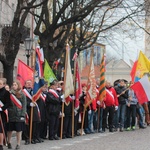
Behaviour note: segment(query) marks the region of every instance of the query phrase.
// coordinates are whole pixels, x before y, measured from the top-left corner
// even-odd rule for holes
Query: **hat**
[[[84,83],[83,82],[81,86],[84,87],[87,85]]]
[[[54,85],[58,82],[55,78],[51,83],[50,81],[50,86]]]

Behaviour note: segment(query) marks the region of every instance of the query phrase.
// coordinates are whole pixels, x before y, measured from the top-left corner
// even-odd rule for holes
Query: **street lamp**
[[[26,38],[25,41],[24,45],[25,43],[25,52],[27,59],[27,64],[29,67],[29,58],[31,54],[32,42],[33,40],[30,38]]]

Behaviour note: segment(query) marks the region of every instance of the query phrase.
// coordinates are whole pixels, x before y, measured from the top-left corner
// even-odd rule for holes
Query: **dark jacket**
[[[37,101],[37,104],[39,108],[41,117],[41,122],[45,122],[46,120],[46,106],[45,101],[41,98],[40,97]],[[43,93],[42,92],[42,94],[43,94]]]
[[[46,115],[48,120],[50,120],[50,116],[48,115],[52,115],[59,116],[61,109],[61,101],[62,101],[60,97],[60,95],[58,98],[53,95],[52,93],[48,92],[46,96],[46,101],[45,99],[46,107]]]
[[[40,115],[38,109],[38,105],[34,107],[33,108],[33,121],[36,122],[40,122],[41,120]],[[27,105],[27,113],[29,117],[30,120],[31,114],[31,108],[30,103],[33,101],[28,97],[26,95]],[[33,90],[32,89],[28,90],[30,89],[27,89],[28,93],[32,96],[33,96]]]
[[[2,118],[3,122],[6,122],[7,121],[7,117],[4,111],[5,110],[13,105],[12,104],[12,103],[10,99],[10,95],[9,91],[6,90],[4,86],[3,88],[0,89],[0,100],[4,105],[5,106],[1,107],[3,111],[1,113],[0,111]]]
[[[21,102],[22,106],[22,109],[18,108],[12,101],[12,107],[11,105],[8,109],[9,122],[25,122],[25,118],[26,108],[26,98],[22,91],[19,91],[21,95],[21,98],[16,98]],[[13,90],[9,93],[14,94],[15,97],[15,93]]]
[[[128,99],[128,90],[126,90],[126,87],[123,86],[117,86],[115,89],[116,90],[117,95],[120,95],[118,98],[118,102],[119,102],[119,104],[126,104],[126,99]],[[124,91],[126,92],[124,94],[121,94]],[[126,90],[126,91],[125,90]],[[120,94],[121,94],[121,95]]]

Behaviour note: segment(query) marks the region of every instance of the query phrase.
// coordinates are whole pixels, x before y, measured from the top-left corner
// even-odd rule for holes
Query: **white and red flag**
[[[146,102],[150,101],[150,82],[146,74],[145,76],[141,78],[138,82],[134,83],[131,87],[131,89],[133,89],[135,93],[139,103],[142,104]]]

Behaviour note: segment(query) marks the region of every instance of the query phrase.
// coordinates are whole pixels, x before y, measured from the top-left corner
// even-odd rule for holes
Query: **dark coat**
[[[36,122],[40,122],[41,119],[39,115],[38,108],[36,105],[34,108],[33,106],[33,121]],[[30,120],[31,114],[31,108],[30,103],[33,101],[28,97],[26,95],[27,105],[27,113],[29,117]],[[33,95],[33,90],[32,89],[30,90],[31,91],[27,90],[32,97]]]
[[[22,109],[18,108],[12,101],[12,107],[11,105],[8,109],[9,122],[25,122],[25,118],[26,108],[26,97],[23,93],[22,91],[19,91],[21,95],[21,98],[16,98],[21,102],[22,106]],[[15,93],[16,92],[12,91],[10,93],[15,95]]]
[[[126,99],[128,99],[128,90],[126,90],[126,87],[123,87],[123,86],[118,86],[115,88],[117,95],[120,95],[120,96],[118,97],[118,102],[119,102],[119,104],[126,104]],[[124,94],[121,94],[122,92],[126,90],[126,92]],[[121,94],[121,95],[120,94]]]
[[[40,97],[37,101],[37,104],[39,108],[41,117],[41,122],[42,122],[46,121],[46,106],[45,101],[41,98]]]
[[[61,101],[62,101],[60,97],[60,95],[58,98],[53,95],[52,93],[48,92],[46,98],[45,102],[46,104],[46,115],[48,120],[50,120],[50,115],[52,115],[59,116],[61,109]]]
[[[12,107],[13,104],[12,103],[10,99],[10,95],[9,91],[6,90],[4,86],[3,88],[0,89],[0,100],[4,105],[5,106],[1,107],[3,111],[0,112],[2,117],[3,122],[6,122],[7,121],[7,117],[4,111],[5,110],[10,107]]]

